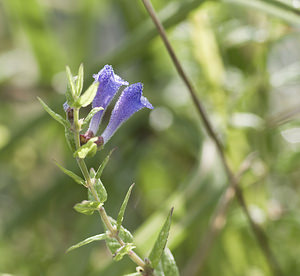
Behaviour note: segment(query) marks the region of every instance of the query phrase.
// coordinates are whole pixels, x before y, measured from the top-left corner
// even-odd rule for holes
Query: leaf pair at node
[[[79,108],[88,106],[93,100],[97,92],[97,91],[99,84],[98,82],[94,82],[81,96],[81,94],[83,87],[84,73],[83,64],[81,64],[79,68],[77,77],[73,77],[73,76],[70,69],[67,65],[66,67],[66,71],[68,80],[68,87],[66,93],[67,104],[71,107]]]

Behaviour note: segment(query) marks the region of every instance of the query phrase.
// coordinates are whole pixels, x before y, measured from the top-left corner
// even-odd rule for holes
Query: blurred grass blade
[[[40,80],[46,84],[49,85],[54,74],[58,72],[65,62],[61,44],[58,43],[57,38],[49,27],[48,20],[47,21],[49,9],[42,1],[34,0],[28,0],[24,1],[16,0],[10,1],[1,1],[1,5],[8,14],[7,26],[9,26],[13,40],[19,41],[21,32],[23,37],[25,35],[25,40],[29,43],[30,47],[39,67],[38,70],[40,76]],[[3,13],[1,17],[6,18]],[[22,42],[19,46],[22,48]]]
[[[97,234],[99,235],[92,236],[74,245],[69,248],[66,252],[67,253],[73,250],[90,243],[96,241],[103,240],[108,236],[105,234]]]
[[[149,256],[149,258],[151,262],[153,268],[156,268],[159,263],[160,260],[166,245],[169,234],[170,227],[171,225],[171,221],[173,210],[173,208],[172,208],[160,232],[152,250]]]
[[[124,215],[129,198],[133,187],[134,187],[134,184],[132,184],[129,189],[121,206],[117,219],[117,231],[119,231],[123,221]]]
[[[269,0],[250,0],[252,1],[244,0],[221,0],[224,2],[232,4],[236,4],[245,6],[253,8],[264,12],[280,18],[290,23],[299,25],[300,23],[300,17],[299,10],[298,10],[287,4],[279,1]]]
[[[96,177],[95,175],[96,178],[101,178],[102,173],[108,162],[111,156],[115,149],[116,148],[113,148],[106,157],[100,165],[96,173]]]
[[[59,169],[64,173],[73,179],[76,183],[86,186],[85,183],[85,181],[80,177],[74,173],[72,171],[68,170],[60,165],[60,164],[55,161],[54,162]]]
[[[80,203],[77,203],[74,207],[75,210],[80,213],[87,215],[92,215],[101,205],[101,203],[96,201],[89,201],[85,200]]]
[[[66,120],[60,115],[56,113],[42,100],[38,97],[37,97],[39,101],[42,105],[46,112],[54,119],[65,127],[69,127],[69,122]]]
[[[82,92],[84,77],[84,68],[82,63],[81,63],[78,71],[78,75],[77,78],[78,76],[76,83],[76,95],[79,96],[80,96],[81,92]]]
[[[84,93],[79,99],[78,102],[79,105],[85,107],[89,105],[93,100],[97,92],[98,86],[99,86],[99,82],[94,82]]]
[[[138,27],[122,42],[118,45],[106,56],[102,59],[97,61],[94,66],[94,70],[95,72],[98,68],[99,61],[101,63],[108,63],[117,65],[124,63],[132,58],[137,56],[138,53],[144,51],[149,44],[151,40],[155,38],[158,34],[157,31],[150,18],[147,18],[145,21],[138,25]],[[186,19],[190,12],[191,12],[203,3],[207,1],[204,0],[188,0],[184,1],[173,1],[167,5],[159,12],[159,16],[166,29],[172,27]],[[131,50],[134,48],[134,51]]]
[[[169,248],[166,247],[162,255],[161,261],[163,269],[165,276],[179,276],[179,272],[174,258]]]

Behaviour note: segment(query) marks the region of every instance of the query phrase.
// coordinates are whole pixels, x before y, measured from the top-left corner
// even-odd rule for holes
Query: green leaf
[[[60,115],[54,112],[43,100],[38,97],[37,97],[39,101],[42,105],[45,111],[54,119],[65,127],[68,128],[70,127],[70,123],[66,120]]]
[[[128,230],[122,226],[121,227],[119,233],[120,238],[126,243],[132,243],[133,241],[133,237],[129,230]],[[116,221],[114,219],[110,218],[110,220],[113,226],[116,227]]]
[[[107,200],[107,193],[105,188],[103,184],[100,179],[95,179],[95,184],[94,186],[99,198],[100,202],[103,203]]]
[[[132,243],[133,241],[133,237],[131,233],[125,228],[122,225],[119,232],[119,237],[126,243]],[[117,240],[109,237],[107,239],[106,237],[106,242],[107,246],[110,250],[113,255],[120,247],[121,247]],[[116,226],[116,222],[113,218],[109,217],[111,223],[115,228]]]
[[[84,68],[82,63],[81,62],[78,72],[78,77],[76,83],[76,95],[79,96],[80,96],[80,95],[82,91],[83,86],[84,72]]]
[[[102,173],[108,162],[111,156],[115,149],[115,148],[110,151],[110,152],[103,161],[100,165],[96,173],[96,177],[95,175],[96,178],[101,178]]]
[[[160,261],[159,263],[155,269],[154,271],[154,275],[157,276],[165,276],[163,269],[162,264]]]
[[[92,236],[72,246],[66,251],[66,253],[70,252],[70,251],[85,245],[95,241],[103,240],[108,236],[105,234],[97,234],[99,235]]]
[[[66,96],[66,100],[68,104],[70,107],[74,106],[74,99],[70,88],[68,84],[67,89],[65,95]]]
[[[173,211],[173,208],[172,208],[160,232],[152,250],[149,256],[149,258],[151,262],[153,268],[156,268],[159,263],[160,260],[167,242],[168,237],[171,223],[171,219]]]
[[[76,183],[86,186],[85,183],[85,181],[80,177],[71,171],[66,169],[60,165],[60,164],[55,161],[54,161],[56,165],[57,167],[58,165],[58,169],[59,167],[61,171],[73,179]]]
[[[114,260],[116,261],[120,261],[124,256],[128,254],[128,252],[135,248],[135,247],[132,243],[128,243],[118,249],[113,255]]]
[[[94,187],[96,191],[100,202],[103,203],[107,200],[107,193],[105,188],[103,184],[100,179],[94,179],[95,183],[94,182]],[[94,201],[95,201],[95,199],[91,193],[89,190],[88,195],[89,200]]]
[[[127,205],[132,189],[134,185],[135,184],[132,184],[129,189],[122,204],[118,215],[117,220],[116,227],[117,225],[117,231],[119,231],[122,224],[125,211]]]
[[[100,202],[94,201],[89,201],[85,200],[80,203],[77,203],[74,207],[75,210],[80,213],[87,215],[92,215],[94,211],[99,209],[99,208],[102,204]]]
[[[78,100],[78,104],[81,106],[85,107],[89,105],[93,100],[96,94],[99,84],[99,82],[94,82],[85,92]]]
[[[97,150],[97,146],[94,142],[99,138],[97,137],[92,137],[87,143],[83,145],[74,152],[74,157],[80,157],[78,158],[83,159],[88,156],[89,157],[94,156],[96,154]]]
[[[68,80],[68,84],[70,89],[71,95],[72,93],[72,97],[73,99],[76,94],[76,90],[74,81],[73,76],[69,67],[70,66],[66,66],[66,71]]]
[[[165,276],[180,276],[179,271],[174,258],[169,248],[166,247],[163,253],[161,258],[161,262]]]
[[[85,127],[96,113],[99,112],[99,111],[105,109],[102,107],[96,107],[92,109],[89,113],[84,120],[82,124],[82,127]]]
[[[139,276],[143,275],[139,272],[135,272],[137,273],[132,273],[124,275],[122,276]]]
[[[71,128],[65,128],[65,137],[68,145],[72,152],[75,152],[76,150],[76,145],[74,139],[74,133],[69,129]]]

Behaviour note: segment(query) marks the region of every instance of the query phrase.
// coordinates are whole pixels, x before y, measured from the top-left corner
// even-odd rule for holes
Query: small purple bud
[[[108,125],[102,134],[104,145],[111,137],[120,126],[124,122],[131,116],[136,112],[145,107],[153,110],[153,107],[147,99],[142,94],[143,85],[141,83],[137,83],[131,85],[124,90],[118,100],[112,112]]]
[[[70,107],[66,101],[63,105],[63,108],[66,113],[67,111]]]
[[[89,131],[96,135],[103,115],[107,107],[117,92],[119,88],[123,85],[128,85],[128,82],[121,79],[118,75],[114,74],[113,68],[109,65],[105,65],[103,69],[97,74],[94,74],[93,76],[96,82],[99,81],[99,86],[95,97],[92,104],[92,108],[99,107],[103,107],[104,109],[95,114],[92,119],[89,126]]]
[[[73,108],[70,107],[67,103],[66,101],[63,105],[64,111],[66,112],[67,118],[70,122],[72,125],[73,123],[74,116],[73,112]]]

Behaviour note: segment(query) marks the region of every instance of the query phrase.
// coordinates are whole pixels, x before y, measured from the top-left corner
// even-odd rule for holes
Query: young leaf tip
[[[172,207],[170,211],[170,215],[172,216],[173,215],[174,207]]]

